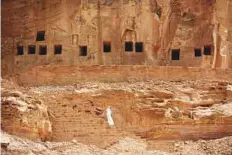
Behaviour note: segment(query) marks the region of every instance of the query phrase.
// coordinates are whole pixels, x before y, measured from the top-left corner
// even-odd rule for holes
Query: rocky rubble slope
[[[174,146],[175,152],[171,153],[161,151],[149,150],[147,149],[147,145],[143,141],[130,138],[126,138],[119,141],[119,143],[114,145],[109,148],[105,149],[101,149],[94,146],[88,145],[84,145],[75,141],[69,142],[35,142],[6,134],[7,133],[2,133],[2,139],[1,143],[2,149],[2,153],[5,155],[65,155],[98,155],[197,155],[232,155],[232,137],[229,137],[215,140],[205,141],[202,140],[193,142],[193,141],[178,142]]]

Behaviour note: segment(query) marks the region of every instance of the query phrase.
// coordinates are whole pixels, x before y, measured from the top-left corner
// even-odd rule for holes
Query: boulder
[[[41,102],[29,103],[21,98],[15,97],[18,95],[8,95],[11,97],[3,97],[1,101],[2,101],[2,130],[11,134],[12,134],[23,137],[33,140],[41,140],[45,141],[51,137],[52,130],[51,125],[48,114],[47,108],[48,107],[43,104],[42,105]],[[19,93],[11,93],[14,94],[21,94],[21,92],[17,92]],[[36,103],[40,103],[40,104],[34,104]]]

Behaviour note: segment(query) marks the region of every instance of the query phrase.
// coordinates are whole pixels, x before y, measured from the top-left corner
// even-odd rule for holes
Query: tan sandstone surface
[[[86,66],[99,65],[123,65],[176,66],[232,69],[232,21],[231,11],[232,5],[232,0],[55,0],[51,1],[47,0],[2,0],[2,47],[2,72],[4,75],[31,67],[43,65],[82,65]],[[55,46],[60,45],[62,48],[61,54],[55,54]],[[179,51],[178,59],[172,59],[172,52]],[[37,40],[38,32],[44,32],[44,36],[42,40]],[[134,44],[129,51],[125,50],[126,43]],[[141,44],[143,50],[136,50],[135,44]],[[111,51],[104,51],[104,45],[110,45]],[[35,47],[35,51],[30,55],[29,46]],[[17,54],[18,47],[23,48],[23,53]],[[41,54],[43,46],[47,48],[47,53]],[[82,47],[87,47],[87,53],[82,54]],[[193,53],[197,50],[201,52],[197,56]],[[211,51],[207,53],[207,48]]]
[[[120,154],[120,149],[132,146],[132,148],[126,148],[121,154],[127,153],[132,154],[135,150],[139,154],[154,154],[153,150],[160,150],[164,153],[179,151],[189,151],[195,148],[194,153],[198,151],[203,154],[209,154],[210,150],[214,154],[218,151],[222,154],[219,146],[214,150],[210,143],[206,145],[209,139],[216,139],[232,135],[232,116],[231,83],[224,81],[156,81],[111,83],[89,82],[84,82],[71,85],[18,86],[12,82],[2,79],[2,130],[10,134],[35,141],[34,142],[18,138],[13,136],[13,148],[5,151],[14,153],[18,151],[14,145],[21,145],[23,142],[22,154],[31,150],[24,147],[32,147],[32,152],[36,154],[43,154],[40,149],[46,149],[50,153],[61,154],[70,151],[75,154],[77,148],[81,148],[81,153],[94,154],[90,151],[92,147],[86,146],[86,150],[82,150],[82,146],[77,145],[93,145],[94,149],[98,150],[98,154],[103,154],[105,148],[109,153],[115,153]],[[105,110],[107,106],[111,106],[115,123],[115,127],[110,127],[107,123]],[[230,138],[221,141],[225,142],[225,150],[230,151]],[[207,141],[193,142],[185,143],[181,141],[195,140],[206,139]],[[135,149],[134,142],[143,140],[137,144],[142,148]],[[69,145],[62,149],[58,145]],[[47,143],[52,145],[51,148],[46,148]],[[3,137],[8,135],[4,133]],[[186,147],[190,149],[184,149]]]
[[[1,15],[1,138],[1,154],[12,155],[57,155],[63,154],[78,155],[87,154],[96,155],[124,154],[133,155],[165,154],[182,155],[232,155],[232,4],[232,0],[2,0]],[[112,111],[113,127],[108,124],[106,110],[109,106]]]

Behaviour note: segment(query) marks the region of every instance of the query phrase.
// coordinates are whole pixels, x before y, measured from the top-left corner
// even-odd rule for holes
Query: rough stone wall
[[[216,67],[231,68],[231,53],[230,49],[231,43],[231,17],[229,16],[232,2],[224,0],[225,2],[209,0],[142,0],[101,0],[97,1],[77,0],[57,0],[51,1],[41,0],[37,1],[19,0],[2,1],[2,38],[7,38],[2,46],[10,46],[11,50],[7,54],[9,58],[3,57],[3,64],[8,63],[9,59],[11,63],[6,70],[21,69],[29,66],[53,64],[68,65],[131,65],[135,64],[140,65],[146,64],[155,65],[174,65],[204,67]],[[124,41],[143,42],[144,47],[144,51],[140,53],[135,51],[135,46],[132,52],[124,52]],[[204,45],[210,45],[212,49],[211,55],[198,57],[194,57],[194,48],[199,48],[203,51]],[[180,49],[180,60],[171,60],[171,49]],[[111,52],[107,53],[103,52],[103,41],[111,42]],[[45,31],[45,41],[36,41],[36,35],[38,31]],[[54,55],[54,45],[62,44],[62,55]],[[29,44],[36,45],[36,55],[31,55],[27,54]],[[47,55],[39,55],[39,45],[47,45]],[[80,51],[79,46],[87,46],[88,50],[87,56],[79,56]],[[24,55],[18,57],[16,49],[19,44],[24,46]],[[220,52],[228,53],[226,58],[220,56]],[[2,47],[5,54],[8,47]],[[224,26],[227,32],[224,34]],[[218,24],[222,25],[217,28]]]
[[[217,25],[215,26],[214,35],[214,43],[216,47],[217,51],[215,55],[216,55],[214,62],[214,66],[217,67],[221,66],[223,68],[228,68],[232,67],[232,15],[231,17],[232,11],[232,1],[230,0],[222,0],[221,2],[217,1],[215,5],[216,6],[214,18],[214,25]]]
[[[213,25],[211,24],[211,20],[213,13],[213,5],[212,1],[198,0],[190,0],[186,1],[172,1],[171,6],[172,4],[168,26],[167,30],[168,36],[163,38],[170,38],[171,40],[168,46],[172,49],[181,49],[180,60],[182,61],[169,61],[169,64],[173,65],[177,65],[198,66],[211,67],[210,64],[212,64],[212,55],[208,56],[202,54],[202,57],[195,57],[194,52],[194,48],[199,48],[203,51],[204,45],[210,45],[213,49],[213,40],[212,35]],[[168,60],[170,60],[171,54],[169,54]]]
[[[10,74],[14,72],[14,54],[13,56],[12,51],[14,50],[13,43],[14,45],[14,41],[13,38],[9,37],[2,37],[1,40],[2,40],[1,43],[1,71],[2,75]]]
[[[232,71],[230,70],[199,68],[174,67],[159,66],[155,67],[156,66],[40,66],[38,67],[33,67],[23,72],[19,73],[14,77],[18,84],[25,84],[25,85],[29,84],[34,85],[59,84],[63,85],[72,84],[82,81],[90,81],[111,82],[134,81],[160,80],[200,80],[204,79],[232,81]]]

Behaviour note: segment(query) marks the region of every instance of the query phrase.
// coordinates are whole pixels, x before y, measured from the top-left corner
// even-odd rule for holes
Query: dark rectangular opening
[[[111,52],[111,42],[109,41],[104,41],[103,44],[103,51],[106,53]]]
[[[39,31],[37,32],[36,41],[44,41],[45,39],[45,31]]]
[[[24,55],[24,47],[22,46],[17,46],[17,55]]]
[[[87,46],[80,46],[80,51],[79,55],[82,56],[87,56]]]
[[[202,56],[201,49],[200,48],[196,48],[194,49],[195,55],[195,57],[201,57]]]
[[[143,42],[136,42],[135,45],[135,52],[143,52]]]
[[[128,52],[132,52],[133,50],[133,42],[131,41],[126,41],[125,44],[125,51]]]
[[[204,55],[211,55],[211,46],[204,46]]]
[[[172,60],[180,60],[180,49],[173,49],[172,52]]]
[[[62,45],[55,45],[54,48],[54,54],[57,54],[55,55],[60,54],[62,53]]]
[[[29,45],[28,48],[28,54],[35,54],[36,52],[36,46],[34,45]]]
[[[45,45],[40,45],[39,48],[39,55],[46,55],[47,53],[47,46]]]

